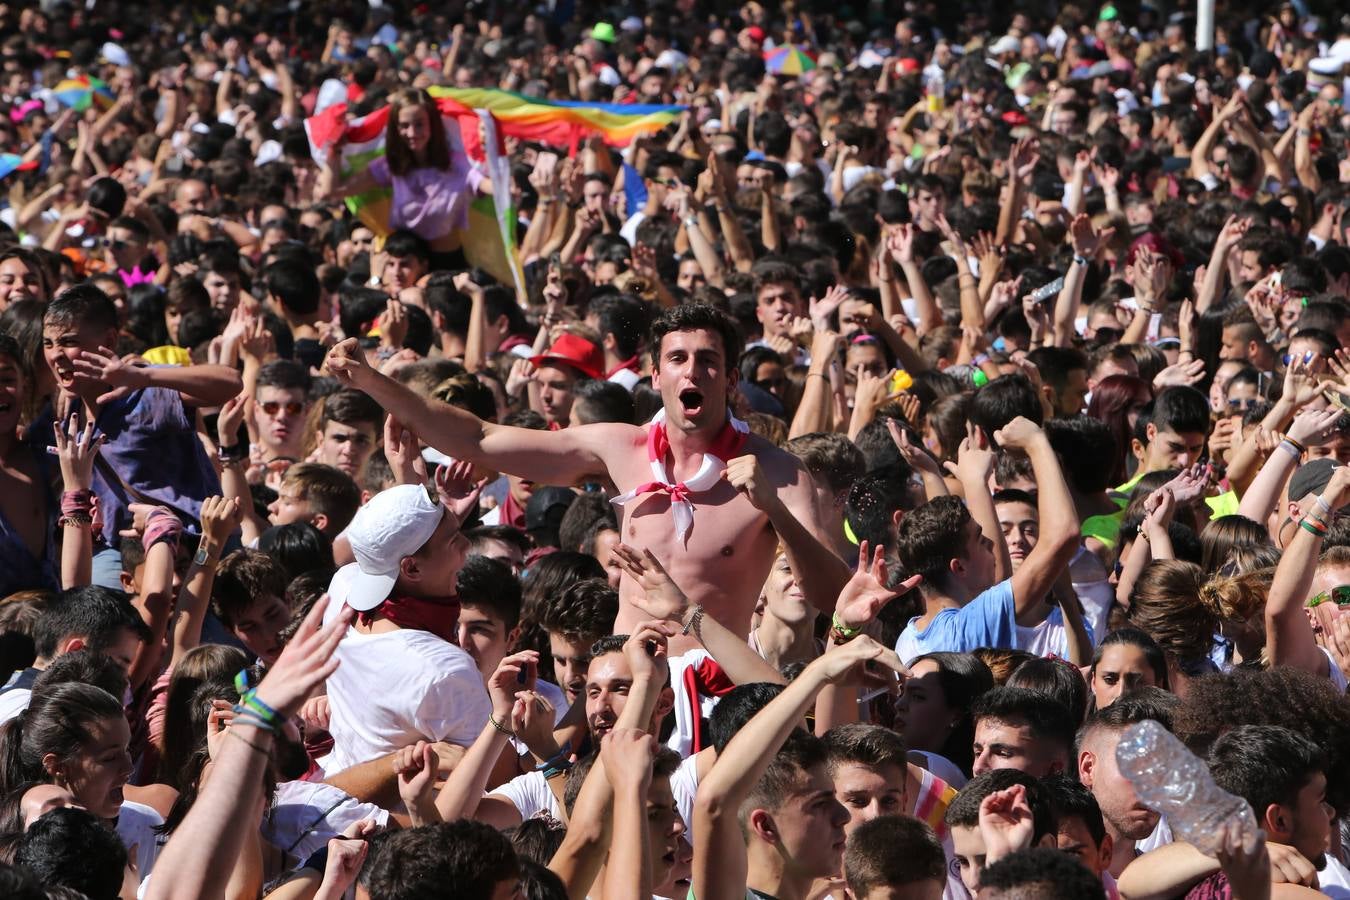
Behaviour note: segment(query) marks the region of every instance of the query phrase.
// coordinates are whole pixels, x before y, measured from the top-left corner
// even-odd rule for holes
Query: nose
[[[972,773],[977,776],[990,769],[988,751],[982,751],[975,759],[972,766]]]

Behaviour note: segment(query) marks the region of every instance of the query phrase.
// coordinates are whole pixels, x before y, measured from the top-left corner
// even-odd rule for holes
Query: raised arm
[[[776,452],[762,465],[759,456],[747,455],[729,461],[725,477],[737,489],[743,491],[754,506],[765,513],[784,546],[788,562],[806,599],[819,610],[832,610],[836,598],[849,576],[848,566],[829,549],[829,537],[815,507],[809,477],[802,466],[789,455]]]
[[[969,436],[961,441],[956,463],[947,462],[944,467],[959,481],[969,513],[986,539],[990,541],[995,561],[995,583],[1001,582],[1012,575],[1011,561],[989,488],[989,480],[993,471],[995,456],[992,451],[979,447],[975,437]]]
[[[325,367],[343,383],[363,391],[407,426],[425,443],[457,459],[490,464],[503,471],[548,484],[573,484],[588,476],[607,474],[602,448],[619,449],[635,445],[642,432],[629,426],[599,425],[572,427],[556,432],[538,431],[490,424],[465,411],[423,396],[370,368],[355,339],[348,339],[330,350]]]
[[[750,647],[743,636],[738,637],[711,617],[703,615],[702,607],[690,604],[688,599],[649,550],[638,551],[620,542],[612,551],[615,559],[644,590],[644,600],[637,604],[644,613],[656,619],[670,622],[684,632],[695,636],[732,681],[737,685],[757,682],[784,683],[783,676]]]
[[[548,867],[564,881],[570,900],[583,900],[590,892],[608,851],[611,831],[611,808],[615,793],[602,763],[593,766],[574,805],[566,836]],[[647,731],[668,674],[667,646],[674,629],[664,622],[648,622],[637,626],[625,644],[623,652],[629,662],[633,677],[627,701],[613,729]]]
[[[1080,538],[1080,522],[1056,455],[1043,429],[1024,418],[1018,417],[996,433],[995,437],[1001,446],[1023,450],[1030,458],[1037,487],[1038,513],[1041,529],[1037,545],[1012,577],[1014,602],[1019,620],[1051,591],[1061,572],[1075,555]]]
[[[1328,675],[1329,661],[1317,646],[1312,628],[1304,612],[1325,534],[1333,512],[1350,500],[1350,468],[1340,466],[1335,469],[1325,489],[1318,498],[1305,504],[1304,516],[1292,539],[1286,546],[1272,582],[1265,608],[1266,643],[1271,665],[1288,665],[1322,676]]]
[[[297,711],[303,701],[338,666],[333,654],[355,613],[347,607],[325,626],[321,622],[329,600],[325,597],[315,604],[293,639],[256,690],[256,699],[274,714],[271,722],[255,715],[236,715],[221,743],[210,777],[178,830],[174,832],[158,857],[155,878],[151,880],[146,900],[198,900],[219,895],[243,849],[248,828],[240,826],[258,805],[276,726]]]
[[[1330,436],[1342,412],[1338,409],[1330,407],[1323,410],[1304,409],[1298,413],[1290,427],[1287,438],[1277,446],[1277,452],[1269,456],[1240,500],[1239,514],[1263,524],[1276,508],[1287,481],[1300,464],[1303,448],[1323,443]]]
[[[188,652],[200,644],[202,628],[208,608],[217,567],[224,543],[240,524],[240,506],[238,501],[221,497],[207,497],[202,506],[201,517],[202,533],[197,552],[184,579],[174,610],[170,626],[171,646],[170,668],[176,666]]]
[[[832,619],[826,653],[840,652],[851,636],[871,630],[880,611],[895,598],[912,590],[921,582],[923,576],[913,576],[891,588],[884,547],[870,548],[868,541],[860,542],[857,565],[854,574],[839,596]],[[815,734],[822,735],[837,725],[859,721],[859,687],[852,679],[828,684],[822,688],[815,705]]]
[[[737,733],[700,784],[695,803],[693,894],[701,900],[743,900],[748,876],[747,850],[739,819],[740,808],[793,730],[801,726],[819,691],[827,684],[842,679],[867,661],[879,661],[898,672],[905,671],[895,654],[865,636],[854,638],[841,649],[818,658]]]
[[[639,729],[616,728],[602,738],[600,763],[614,793],[612,816],[614,824],[603,886],[605,900],[649,900],[652,896],[651,871],[651,848],[647,820],[647,797],[652,775],[652,766],[658,743],[655,737]]]

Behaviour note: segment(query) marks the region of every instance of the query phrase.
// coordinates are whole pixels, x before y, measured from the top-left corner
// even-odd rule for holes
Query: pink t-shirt
[[[393,188],[389,225],[393,229],[409,229],[430,242],[440,239],[454,230],[467,228],[469,206],[485,176],[462,154],[452,155],[450,169],[417,168],[400,177],[391,175],[386,157],[379,157],[370,163],[369,172],[378,185]]]

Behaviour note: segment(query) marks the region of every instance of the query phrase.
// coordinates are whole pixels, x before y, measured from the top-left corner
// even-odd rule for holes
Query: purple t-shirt
[[[400,177],[391,175],[386,157],[380,156],[370,164],[368,171],[378,185],[393,188],[389,226],[393,229],[409,229],[428,241],[439,240],[455,229],[467,229],[469,205],[485,177],[461,154],[452,154],[450,169],[417,168]]]
[[[100,455],[127,486],[178,513],[187,525],[196,525],[204,498],[222,493],[218,477],[195,430],[194,415],[177,391],[165,388],[148,388],[134,391],[101,407],[95,421],[96,431],[107,436]],[[102,534],[109,547],[120,546],[119,532],[132,524],[127,504],[142,501],[119,483],[110,485],[97,465],[94,470],[93,489],[97,496],[103,522]],[[34,441],[50,442],[52,414],[49,406],[30,430]]]

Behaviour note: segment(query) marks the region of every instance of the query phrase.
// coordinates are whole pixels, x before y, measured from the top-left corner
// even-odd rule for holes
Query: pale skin
[[[807,596],[836,596],[848,576],[846,565],[826,549],[827,528],[814,509],[811,478],[794,458],[754,435],[748,438],[742,458],[730,461],[726,478],[708,491],[692,495],[695,523],[682,543],[676,535],[668,496],[658,493],[643,494],[622,507],[622,541],[649,549],[689,598],[736,635],[748,635],[754,604],[776,554],[780,536]],[[572,484],[605,475],[622,493],[652,480],[643,427],[604,423],[544,432],[485,423],[470,414],[416,394],[368,367],[354,341],[346,341],[331,350],[326,367],[342,382],[363,390],[401,421],[416,424],[420,439],[449,455],[547,484]],[[667,473],[674,483],[692,479],[727,419],[727,399],[738,374],[727,364],[720,336],[705,329],[669,333],[662,339],[652,385],[662,393],[671,452],[666,457]],[[620,581],[620,609],[615,633],[626,633],[647,617],[638,608],[645,592],[627,572]],[[696,648],[695,640],[679,634],[671,640],[672,655]]]

